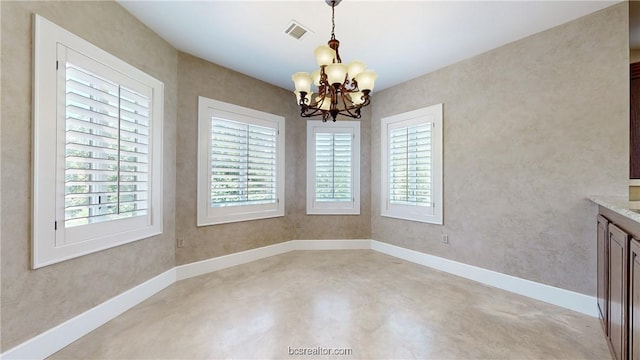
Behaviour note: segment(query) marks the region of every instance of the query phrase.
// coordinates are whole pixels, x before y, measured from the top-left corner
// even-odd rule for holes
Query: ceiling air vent
[[[297,40],[301,40],[311,31],[294,20],[286,27],[285,33]]]

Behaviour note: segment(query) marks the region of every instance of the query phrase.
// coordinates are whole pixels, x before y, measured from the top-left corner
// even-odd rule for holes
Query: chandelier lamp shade
[[[335,122],[339,115],[351,118],[361,118],[361,108],[370,104],[370,94],[373,89],[377,74],[371,70],[367,70],[365,64],[360,61],[352,61],[346,65],[342,63],[338,50],[340,42],[335,38],[335,8],[342,0],[324,0],[332,9],[332,26],[331,37],[327,45],[322,45],[316,48],[314,53],[319,69],[314,71],[310,74],[306,72],[297,72],[292,75],[292,79],[295,85],[296,102],[300,107],[302,117],[310,117],[321,116],[324,123],[330,118]]]

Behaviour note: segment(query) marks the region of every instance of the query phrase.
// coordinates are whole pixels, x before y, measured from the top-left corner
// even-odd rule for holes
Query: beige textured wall
[[[363,158],[361,169],[363,174],[361,182],[363,202],[361,216],[305,216],[306,176],[306,121],[300,117],[291,92],[184,53],[178,53],[178,119],[176,199],[177,214],[176,223],[176,234],[179,239],[184,240],[185,246],[176,250],[176,264],[188,263],[294,239],[323,239],[370,238],[369,173],[370,129],[368,118],[362,121],[361,135]],[[286,122],[286,172],[285,217],[200,227],[196,227],[197,165],[197,96],[202,96],[283,116]]]
[[[591,295],[596,295],[596,249],[595,216],[597,207],[584,199],[589,194],[626,195],[628,190],[628,4],[624,3],[477,56],[378,93],[373,105],[372,154],[372,180],[373,196],[372,237],[377,240],[547,284]],[[444,227],[381,217],[379,204],[380,172],[380,118],[430,105],[444,102]],[[449,234],[450,245],[440,244],[441,233]]]
[[[175,159],[177,75],[177,51],[138,21],[115,2],[13,2],[1,1],[1,46],[3,55],[1,60],[2,142],[1,154],[2,162],[2,223],[1,236],[2,255],[1,262],[1,349],[6,350],[174,266],[175,216]],[[39,14],[161,80],[165,85],[164,145],[164,231],[162,235],[96,253],[35,270],[30,269],[31,148],[32,40],[32,13]]]

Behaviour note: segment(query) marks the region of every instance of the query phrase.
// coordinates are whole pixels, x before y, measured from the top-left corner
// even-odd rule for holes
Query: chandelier
[[[361,118],[361,108],[370,104],[369,94],[373,89],[377,74],[370,70],[366,70],[364,62],[354,60],[347,65],[343,65],[338,51],[339,42],[335,37],[335,8],[342,0],[324,0],[332,9],[332,26],[331,37],[327,45],[322,45],[316,48],[314,52],[319,68],[310,74],[306,72],[298,72],[292,75],[292,79],[295,85],[295,93],[297,102],[300,107],[302,117],[322,116],[322,121],[326,122],[330,116],[335,123],[338,115],[354,118]],[[312,83],[317,88],[317,92],[311,92]]]

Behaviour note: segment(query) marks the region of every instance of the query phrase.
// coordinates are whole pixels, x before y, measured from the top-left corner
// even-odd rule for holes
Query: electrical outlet
[[[184,239],[180,239],[180,237],[177,241],[177,247],[180,248],[184,247],[185,246],[185,242]]]
[[[449,242],[448,235],[446,234],[442,234],[442,238],[441,242],[444,244],[448,244]]]

